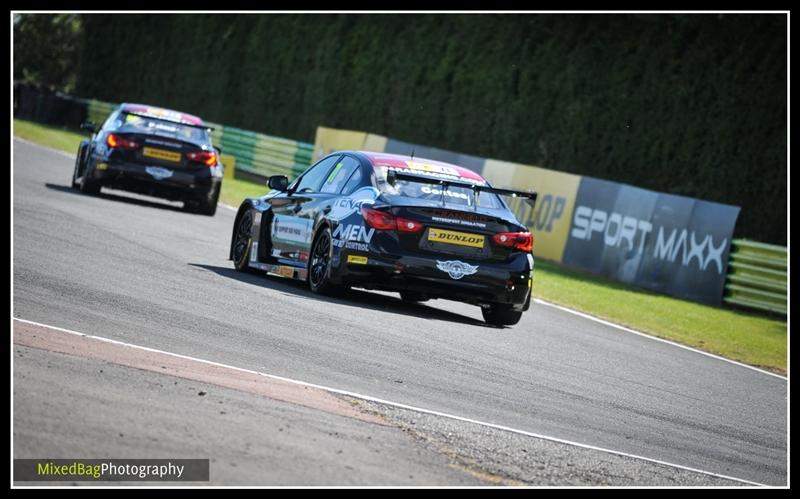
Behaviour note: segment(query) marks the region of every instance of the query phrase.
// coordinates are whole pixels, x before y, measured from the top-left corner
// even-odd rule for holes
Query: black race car
[[[240,271],[256,269],[284,277],[308,281],[311,291],[329,294],[348,286],[399,292],[403,300],[417,302],[436,297],[479,305],[488,324],[515,325],[530,305],[533,266],[533,235],[518,222],[500,195],[521,196],[535,203],[536,193],[492,188],[482,177],[467,169],[443,162],[389,154],[355,151],[341,151],[325,156],[290,184],[286,176],[270,176],[268,186],[273,190],[263,197],[246,199],[240,206],[233,227],[229,257]]]
[[[200,118],[192,115],[146,105],[124,103],[114,110],[99,130],[93,122],[83,123],[82,128],[93,133],[91,139],[82,141],[78,150],[71,186],[87,194],[97,194],[103,186],[174,200],[183,201],[186,209],[208,215],[215,215],[224,170],[219,160],[219,149],[212,146],[209,129]]]

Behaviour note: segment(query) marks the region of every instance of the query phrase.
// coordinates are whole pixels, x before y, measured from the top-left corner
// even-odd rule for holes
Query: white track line
[[[768,485],[663,461],[618,451],[575,442],[482,421],[386,400],[345,390],[342,390],[251,370],[198,358],[110,339],[14,317],[16,321],[41,327],[48,328],[67,333],[140,350],[153,352],[224,368],[257,375],[272,379],[323,390],[333,393],[403,409],[469,423],[567,445],[635,459],[670,467],[742,483],[749,485],[770,487]]]
[[[729,359],[700,350],[668,340],[664,339],[604,320],[594,316],[536,298],[532,301],[536,303],[548,306],[595,322],[646,338],[668,344],[712,358],[742,367],[786,381],[786,377],[749,365]]]
[[[681,344],[668,340],[664,339],[604,320],[594,316],[563,306],[552,303],[534,297],[533,302],[555,308],[562,311],[624,331],[630,333],[653,340],[668,344],[712,358],[756,371],[782,380],[787,381],[786,377],[736,361],[719,356]],[[28,144],[40,147],[61,154],[72,157],[63,152],[22,139],[15,137],[15,140],[19,140]],[[237,208],[220,203],[218,205],[237,212]]]

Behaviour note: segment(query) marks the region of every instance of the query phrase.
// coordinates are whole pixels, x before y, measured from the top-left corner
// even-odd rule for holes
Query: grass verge
[[[709,306],[682,300],[583,273],[538,260],[534,274],[534,297],[568,307],[633,329],[781,374],[786,374],[787,356],[787,321],[780,317],[726,308]]]
[[[534,276],[534,297],[579,311],[662,338],[674,341],[731,359],[786,375],[787,355],[787,321],[779,317],[703,305],[658,294],[564,268],[538,260]],[[67,130],[14,119],[14,135],[35,142],[70,153],[75,153],[79,143],[86,135]],[[268,189],[260,184],[236,179],[225,179],[219,200],[229,205],[238,206],[245,197],[263,195]]]

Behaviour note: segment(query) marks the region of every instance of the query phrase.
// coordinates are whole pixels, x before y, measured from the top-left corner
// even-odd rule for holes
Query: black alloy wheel
[[[330,294],[340,288],[330,282],[331,260],[331,245],[332,239],[330,229],[326,226],[321,231],[315,240],[309,261],[308,276],[309,286],[312,292],[322,294]]]
[[[238,223],[232,249],[232,255],[235,268],[240,271],[244,271],[248,270],[248,262],[252,245],[251,231],[253,222],[252,213],[248,210],[243,214]]]

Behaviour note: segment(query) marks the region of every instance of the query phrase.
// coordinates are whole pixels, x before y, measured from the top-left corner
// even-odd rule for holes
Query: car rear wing
[[[396,170],[389,170],[387,173],[387,181],[390,185],[394,186],[397,180],[438,185],[442,186],[442,200],[444,203],[444,191],[449,187],[457,187],[473,190],[473,197],[477,197],[480,192],[486,192],[506,196],[523,198],[533,209],[539,193],[531,191],[521,191],[491,187],[487,185],[478,185],[472,183],[414,174],[403,173]],[[477,209],[477,202],[472,203]]]
[[[210,131],[214,130],[214,128],[204,124],[198,124],[186,123],[181,121],[177,121],[159,117],[144,113],[140,113],[127,111],[122,111],[126,114],[148,119],[160,121],[168,123],[175,125],[179,125],[191,127],[195,128],[206,129]]]

